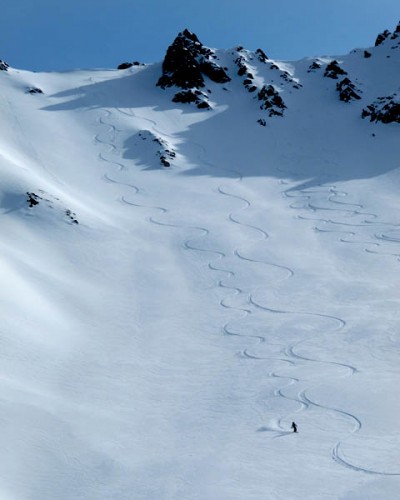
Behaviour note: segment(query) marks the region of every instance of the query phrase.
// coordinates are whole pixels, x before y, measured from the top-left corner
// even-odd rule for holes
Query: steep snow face
[[[162,65],[134,65],[122,70],[99,70],[62,73],[31,73],[7,67],[0,74],[0,198],[2,303],[0,413],[2,421],[0,499],[66,499],[334,499],[397,498],[400,484],[398,417],[399,351],[398,274],[400,253],[399,170],[400,146],[398,121],[362,119],[363,109],[385,114],[383,98],[399,93],[400,48],[397,28],[374,47],[356,50],[346,56],[323,57],[295,62],[271,61],[263,51],[203,49],[227,77],[224,82],[212,81],[197,55],[203,87],[156,86],[163,73]],[[192,91],[208,107],[172,101],[179,91]],[[291,432],[292,421],[298,423],[298,435]]]

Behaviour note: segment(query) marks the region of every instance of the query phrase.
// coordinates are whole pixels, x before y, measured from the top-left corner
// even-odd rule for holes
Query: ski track
[[[315,214],[323,212],[330,212],[334,214],[347,216],[347,218],[356,217],[365,217],[361,222],[355,223],[341,220],[337,220],[315,217],[308,217],[301,215],[295,215],[299,219],[312,221],[329,226],[334,225],[355,228],[364,228],[368,229],[382,226],[389,226],[393,228],[387,232],[390,233],[398,230],[400,224],[380,221],[377,214],[364,211],[365,207],[361,204],[338,201],[335,197],[340,197],[344,198],[350,195],[347,192],[338,190],[335,185],[326,186],[319,183],[319,190],[313,190],[301,189],[297,191],[293,191],[289,189],[283,190],[283,196],[290,199],[299,199],[300,203],[294,202],[289,204],[289,207],[295,210],[305,210]],[[332,233],[343,233],[354,239],[352,240],[338,238],[341,243],[364,245],[363,251],[370,253],[395,257],[400,262],[400,252],[385,252],[383,243],[400,243],[400,238],[392,237],[385,233],[380,233],[376,232],[367,234],[373,240],[355,239],[359,238],[359,234],[355,231],[323,229],[317,225],[313,229],[319,232]],[[312,202],[312,197],[316,194],[321,194],[326,195],[326,199],[328,203],[353,207],[348,209],[340,208],[340,209],[330,206],[320,206]],[[277,169],[281,172],[290,174],[295,177],[299,175],[298,173],[286,171],[282,169]],[[383,251],[372,250],[367,247],[377,247]]]
[[[284,389],[296,383],[302,382],[298,378],[281,375],[276,372],[270,372],[269,377],[289,380],[288,384],[273,391],[273,396],[296,402],[299,406],[297,412],[305,410],[314,405],[327,411],[335,412],[356,424],[350,434],[336,443],[332,450],[331,455],[336,462],[354,471],[375,474],[383,473],[355,466],[346,460],[339,452],[341,444],[351,435],[359,431],[362,426],[361,421],[354,415],[346,411],[317,403],[306,396],[306,390],[301,391],[297,398],[288,396],[284,393]],[[283,351],[289,359],[269,357],[262,358],[249,354],[248,349],[242,351],[241,356],[253,360],[270,360],[284,362],[296,366],[296,359],[308,362],[331,365],[346,369],[346,376],[352,376],[358,372],[357,368],[349,364],[315,359],[300,355],[294,351],[296,345],[291,345]],[[250,292],[248,298],[250,304],[256,308],[275,314],[307,315],[327,319],[333,321],[337,324],[336,331],[343,329],[346,325],[346,321],[341,318],[335,316],[319,313],[304,311],[277,310],[262,305],[256,302]],[[259,232],[264,240],[269,238],[268,233],[258,226],[242,223],[232,212],[228,214],[228,220]],[[287,271],[289,277],[294,276],[294,271],[287,267],[247,258],[242,256],[237,248],[233,253],[240,259],[278,267]],[[224,196],[229,196],[243,202],[242,211],[252,206],[248,199],[228,193],[221,185],[217,191]],[[347,209],[332,209],[332,211],[341,212],[377,218],[376,214]],[[258,339],[259,343],[267,341],[265,336],[252,336],[234,333],[228,330],[229,323],[223,326],[225,333]],[[281,417],[277,420],[278,427],[282,432],[274,436],[274,438],[288,434],[282,422],[285,418]],[[332,186],[331,191],[332,195],[327,199],[332,202],[331,197],[336,195],[347,196],[347,193],[336,191]],[[356,207],[360,209],[365,208],[361,205],[342,202],[336,202],[337,204]],[[313,211],[323,210],[308,204]],[[245,314],[251,314],[252,310],[244,310]],[[354,232],[341,231],[356,236]],[[242,181],[242,176],[239,172],[239,181]],[[283,193],[287,194],[287,190]]]
[[[211,272],[226,273],[226,278],[217,280],[213,285],[230,292],[220,302],[220,307],[240,313],[242,319],[259,310],[273,314],[306,316],[327,319],[337,324],[333,331],[342,330],[346,325],[346,321],[338,317],[317,312],[303,311],[278,310],[256,302],[251,293],[238,286],[227,284],[224,280],[234,281],[237,277],[234,271],[216,266],[215,262],[221,261],[227,257],[225,252],[200,247],[198,241],[208,237],[211,232],[207,227],[178,224],[161,221],[150,215],[147,219],[151,224],[167,227],[199,231],[199,236],[185,240],[182,247],[187,250],[211,254],[214,258],[206,263]],[[273,391],[273,397],[279,397],[297,403],[299,408],[294,413],[306,410],[313,406],[331,412],[335,412],[352,423],[353,428],[349,434],[337,442],[332,449],[331,456],[336,463],[353,471],[382,475],[399,475],[399,474],[376,471],[352,464],[346,460],[340,450],[342,443],[359,431],[362,427],[361,421],[354,415],[341,409],[323,405],[310,399],[306,393],[310,388],[303,389],[296,397],[287,396],[284,392],[287,387],[301,383],[301,379],[280,374],[276,371],[268,373],[268,377],[288,381],[285,385]],[[343,223],[320,218],[313,219],[298,215],[298,219],[313,220],[320,223],[343,225],[353,227],[365,227],[377,223],[378,215],[359,211],[364,209],[363,205],[341,201],[332,198],[337,197],[345,198],[349,193],[336,190],[335,186],[329,186],[327,202],[351,208],[342,208],[321,207],[310,202],[312,193],[326,193],[326,187],[321,190],[317,191],[298,190],[298,194],[289,193],[289,189],[283,190],[283,195],[288,198],[300,198],[307,206],[298,207],[294,201],[289,207],[295,210],[304,209],[317,213],[323,210],[347,215],[368,217],[375,220],[365,220],[360,224]],[[287,357],[262,357],[250,354],[248,348],[238,353],[239,357],[253,361],[264,361],[268,360],[287,364],[295,368],[298,362],[324,364],[334,366],[341,370],[346,369],[346,376],[352,376],[358,373],[357,368],[349,364],[316,359],[301,355],[294,350],[301,342],[292,345],[282,347],[282,352]],[[115,143],[119,130],[101,116],[97,122],[107,128],[111,143],[102,139],[98,133],[93,139],[96,143],[108,148],[107,154],[116,154],[118,149]],[[284,279],[291,278],[296,271],[288,267],[277,263],[253,259],[244,255],[240,249],[236,248],[232,252],[239,262],[250,262],[275,267],[285,272]],[[270,238],[269,234],[261,227],[241,222],[234,212],[229,212],[226,218],[229,222],[254,231],[259,237],[251,244],[257,244]],[[222,325],[222,334],[229,336],[236,336],[256,340],[259,344],[268,342],[264,335],[249,335],[232,331],[231,320]],[[239,211],[251,208],[251,201],[241,196],[231,193],[222,185],[216,189],[220,195],[235,199],[242,203]],[[159,130],[157,122],[140,116],[131,110],[127,111],[116,108],[117,111],[128,116],[147,121],[158,135],[174,139],[174,137]],[[171,214],[171,210],[160,206],[149,206],[126,200],[122,195],[120,201],[128,205],[152,211],[156,210],[163,215]],[[283,422],[289,419],[289,414],[277,418],[277,429],[262,428],[258,430],[273,430],[278,433],[273,438],[289,434]],[[99,160],[115,166],[120,172],[128,168],[124,163],[106,157],[103,153],[98,153]],[[138,186],[114,180],[110,174],[105,173],[103,177],[106,182],[116,183],[133,189],[138,196],[142,190]],[[200,150],[202,154],[200,160],[210,168],[228,171],[206,161],[206,150],[202,145],[193,142]],[[230,298],[242,295],[249,307],[234,307],[228,303]],[[400,239],[376,233],[374,238],[389,243],[399,243]],[[314,227],[320,232],[344,233],[355,239],[357,232],[343,230],[331,231]],[[241,172],[229,170],[230,174],[234,173],[236,182],[241,183],[243,178]],[[375,242],[358,242],[339,239],[343,243],[361,243],[381,246]],[[111,119],[112,113],[104,108],[105,118]],[[398,228],[397,224],[381,223]],[[282,180],[280,184],[287,184]]]
[[[300,199],[303,204],[299,206],[296,202],[290,203],[289,207],[294,210],[306,210],[315,214],[327,211],[339,215],[350,217],[366,217],[359,223],[354,223],[328,219],[307,217],[300,215],[295,216],[299,219],[313,221],[321,224],[351,227],[352,231],[340,229],[336,230],[323,229],[314,225],[314,230],[320,233],[343,233],[355,240],[346,240],[342,237],[337,238],[340,243],[349,243],[365,245],[382,248],[381,242],[373,241],[366,241],[358,239],[359,235],[354,228],[367,228],[383,226],[389,226],[397,229],[390,229],[388,234],[398,230],[400,224],[379,221],[379,216],[374,213],[365,212],[365,207],[361,204],[339,201],[334,197],[348,197],[349,193],[337,190],[335,185],[326,186],[319,184],[319,190],[311,190],[301,189],[294,192],[290,189],[285,189],[282,193],[284,197],[291,199],[296,198]],[[375,470],[353,464],[345,458],[341,450],[342,444],[361,430],[362,422],[356,415],[338,408],[328,406],[317,402],[308,397],[305,389],[299,393],[299,400],[309,407],[314,406],[325,410],[334,412],[353,423],[353,428],[348,435],[338,441],[332,449],[331,456],[336,463],[353,471],[372,475],[389,476],[399,476],[400,474]],[[306,361],[334,365],[347,369],[347,376],[358,374],[358,369],[354,366],[348,364],[314,359],[295,353],[295,344],[286,350],[286,355]],[[319,206],[311,201],[315,194],[325,195],[328,203],[354,207],[348,209]],[[374,232],[371,236],[376,240],[388,243],[400,243],[400,238],[392,237],[387,234]],[[399,253],[376,251],[364,246],[365,252],[396,257],[400,262]],[[279,172],[291,174],[294,178],[299,174],[294,172],[286,172],[278,168]],[[288,184],[283,180],[281,184]],[[273,310],[277,313],[285,312]],[[339,318],[335,318],[340,321],[344,321]]]

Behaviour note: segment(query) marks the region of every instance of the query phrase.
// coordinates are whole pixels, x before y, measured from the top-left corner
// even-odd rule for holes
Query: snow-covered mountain
[[[241,47],[225,50],[208,49],[192,32],[184,30],[169,47],[163,64],[124,63],[117,70],[85,70],[57,73],[31,73],[0,63],[1,273],[1,465],[0,498],[7,500],[79,499],[86,500],[204,500],[397,499],[400,485],[398,414],[400,329],[398,276],[400,263],[400,26],[379,36],[374,47],[353,50],[349,55],[305,59],[295,62],[270,60],[262,48],[252,52]],[[299,434],[290,429],[295,420]]]

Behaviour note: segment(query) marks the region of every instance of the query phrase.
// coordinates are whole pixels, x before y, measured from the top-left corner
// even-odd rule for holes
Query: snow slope
[[[16,69],[0,72],[1,266],[1,382],[0,386],[1,450],[0,498],[7,500],[80,499],[288,500],[306,499],[396,499],[400,484],[399,437],[399,301],[400,213],[398,204],[400,143],[398,123],[373,123],[360,117],[363,108],[380,96],[399,92],[400,46],[390,40],[370,50],[370,59],[359,49],[346,56],[319,58],[320,70],[307,72],[313,60],[262,63],[254,53],[241,48],[214,52],[233,79],[222,86],[207,79],[210,111],[170,101],[176,90],[156,88],[162,64],[135,66],[126,70],[94,70],[59,73],[32,73]],[[256,86],[274,85],[286,104],[283,116],[268,116],[237,74],[238,53],[252,72]],[[361,90],[363,99],[347,103],[339,101],[335,80],[322,76],[326,66],[335,58]],[[289,430],[293,420],[299,425],[297,436]],[[45,93],[27,94],[29,88],[40,88]],[[160,156],[166,158],[171,167],[162,167]]]

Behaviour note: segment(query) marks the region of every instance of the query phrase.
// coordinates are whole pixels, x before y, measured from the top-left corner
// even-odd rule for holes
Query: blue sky
[[[166,49],[178,32],[186,27],[195,32],[203,43],[211,47],[229,48],[239,44],[251,50],[261,47],[271,59],[294,60],[307,56],[344,54],[356,47],[365,47],[373,45],[377,34],[387,28],[393,30],[400,18],[400,0],[204,0],[200,1],[186,0],[6,0],[1,8],[0,59],[4,59],[13,67],[38,71],[47,70],[63,70],[75,68],[113,68],[123,61],[157,62],[163,59]]]

